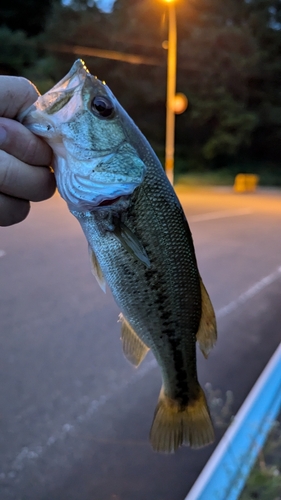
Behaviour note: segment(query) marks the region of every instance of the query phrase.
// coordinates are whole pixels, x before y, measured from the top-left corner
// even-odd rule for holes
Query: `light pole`
[[[176,75],[177,53],[177,37],[176,14],[174,0],[165,0],[168,4],[168,16],[169,20],[168,39],[167,73],[167,89],[166,112],[166,135],[165,158],[165,166],[166,174],[172,185],[174,181],[174,153],[175,131],[175,117],[174,104],[176,88]]]

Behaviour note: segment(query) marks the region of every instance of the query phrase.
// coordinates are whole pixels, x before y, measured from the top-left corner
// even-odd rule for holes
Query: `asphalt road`
[[[63,201],[56,195],[52,200],[34,205],[27,220],[13,227],[0,229],[0,455],[0,500],[183,500],[222,435],[223,429],[216,428],[217,443],[198,452],[184,447],[175,454],[169,456],[153,453],[148,442],[148,435],[161,383],[159,371],[150,353],[137,371],[123,357],[119,338],[118,309],[109,293],[103,294],[90,272],[86,242],[77,222],[68,212]],[[199,380],[203,386],[209,382],[224,395],[228,389],[234,394],[233,413],[238,409],[280,341],[281,307],[280,301],[281,285],[281,193],[267,192],[251,195],[235,195],[227,190],[178,191],[192,229],[200,271],[210,294],[218,316],[219,340],[207,362],[198,352]]]

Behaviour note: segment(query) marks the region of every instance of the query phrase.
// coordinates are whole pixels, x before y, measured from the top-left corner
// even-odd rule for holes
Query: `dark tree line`
[[[281,169],[281,0],[177,0],[178,52],[177,90],[185,93],[189,100],[189,109],[176,119],[176,146],[178,165],[187,170],[216,169],[231,165],[253,169],[265,164],[268,169]],[[74,0],[70,6],[63,6],[59,1],[38,3],[33,1],[13,3],[14,14],[9,9],[9,3],[5,0],[2,21],[6,27],[0,30],[0,41],[6,28],[5,51],[0,57],[0,65],[8,50],[12,51],[12,59],[17,60],[16,69],[41,83],[42,87],[58,80],[69,68],[76,56],[54,50],[54,45],[78,45],[137,54],[157,60],[155,65],[135,65],[117,61],[83,56],[91,72],[106,80],[120,101],[161,155],[163,151],[165,128],[166,56],[162,43],[167,37],[167,11],[162,0],[116,0],[112,13],[106,14],[85,0]],[[28,26],[23,20],[21,9],[25,9],[30,7],[30,16]],[[31,39],[34,45],[26,50],[27,45]],[[31,4],[36,5],[33,18]]]
[[[14,31],[20,30],[25,32],[29,36],[33,36],[38,34],[44,30],[46,19],[51,9],[54,0],[45,0],[41,1],[31,0],[1,0],[0,15],[1,24],[4,25]]]

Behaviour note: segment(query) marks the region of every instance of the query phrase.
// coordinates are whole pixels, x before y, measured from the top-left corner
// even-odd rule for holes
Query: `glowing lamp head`
[[[175,114],[180,114],[184,112],[187,109],[188,105],[188,101],[187,97],[183,94],[181,93],[177,93],[174,97],[172,105],[173,109]]]

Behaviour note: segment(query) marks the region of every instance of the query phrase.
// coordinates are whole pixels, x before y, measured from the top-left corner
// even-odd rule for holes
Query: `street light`
[[[168,30],[168,45],[167,68],[167,88],[166,111],[166,135],[165,158],[165,166],[166,174],[172,185],[174,181],[174,151],[175,129],[175,118],[174,103],[176,88],[177,38],[176,13],[174,2],[174,0],[165,0],[168,4],[169,29]]]
[[[188,101],[185,95],[181,93],[176,94],[176,74],[177,52],[177,36],[176,13],[174,2],[176,0],[165,0],[168,4],[168,22],[169,26],[168,31],[168,45],[165,41],[162,46],[168,49],[167,66],[167,87],[166,110],[166,135],[165,158],[165,170],[168,178],[173,186],[174,181],[174,154],[175,132],[175,114],[180,114],[184,112],[188,105]]]

